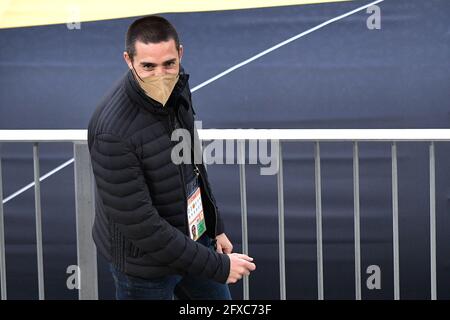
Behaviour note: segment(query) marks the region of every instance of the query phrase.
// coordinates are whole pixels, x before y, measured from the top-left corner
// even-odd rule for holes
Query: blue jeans
[[[231,295],[227,284],[223,284],[210,279],[193,276],[169,275],[149,280],[130,276],[119,271],[111,264],[110,266],[116,289],[116,300],[171,300],[175,299],[186,300],[231,300]],[[213,242],[208,236],[204,235],[196,241],[199,242],[213,250],[214,250]]]

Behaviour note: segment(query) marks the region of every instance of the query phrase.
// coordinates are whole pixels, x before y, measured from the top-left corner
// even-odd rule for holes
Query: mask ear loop
[[[144,82],[140,76],[138,74],[134,67],[133,62],[131,62],[132,69],[134,70],[133,75],[133,76],[137,76],[142,82]]]

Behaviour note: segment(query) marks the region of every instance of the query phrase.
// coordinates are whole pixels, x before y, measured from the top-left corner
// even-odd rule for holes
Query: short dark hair
[[[136,53],[136,49],[135,45],[136,41],[140,41],[146,44],[151,43],[158,43],[164,41],[168,41],[172,39],[175,41],[176,49],[179,50],[180,46],[179,38],[176,30],[172,24],[169,21],[162,17],[154,15],[143,17],[136,20],[130,25],[127,31],[125,49],[132,61]]]

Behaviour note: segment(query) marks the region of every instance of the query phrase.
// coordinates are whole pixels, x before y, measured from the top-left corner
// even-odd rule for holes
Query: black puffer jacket
[[[96,185],[96,216],[93,231],[93,235],[98,251],[120,270],[132,276],[148,279],[170,274],[195,275],[206,277],[225,283],[229,273],[230,264],[228,256],[213,251],[190,239],[187,222],[187,205],[183,165],[175,165],[171,160],[171,149],[178,141],[171,141],[171,134],[175,127],[176,120],[194,136],[194,114],[188,82],[189,76],[182,71],[179,79],[165,107],[145,95],[134,79],[132,74],[129,70],[123,78],[97,107],[89,123],[88,132],[88,142]],[[223,232],[223,225],[208,180],[207,173],[203,164],[197,164],[208,237],[214,238]]]

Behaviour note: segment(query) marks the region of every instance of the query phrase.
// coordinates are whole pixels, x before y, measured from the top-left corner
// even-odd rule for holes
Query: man
[[[93,236],[99,252],[110,261],[118,299],[183,299],[231,299],[227,283],[235,283],[256,268],[252,258],[244,254],[232,253],[232,245],[224,232],[224,226],[215,201],[204,165],[193,163],[175,164],[171,158],[171,151],[175,143],[170,137],[175,129],[188,129],[191,138],[195,139],[194,115],[187,75],[180,64],[183,53],[176,30],[166,19],[156,16],[149,16],[134,21],[127,30],[124,58],[129,70],[95,110],[88,127],[88,142],[96,185],[96,216],[93,231]],[[201,226],[203,234],[197,231],[198,240],[192,239],[190,233],[191,216],[197,219],[197,229]]]
[[[197,239],[196,229],[196,225],[194,224],[193,224],[191,229],[192,231],[192,237],[194,240]]]

